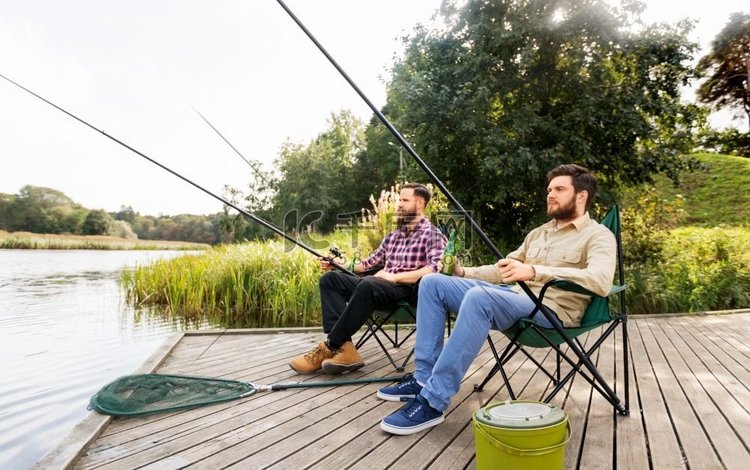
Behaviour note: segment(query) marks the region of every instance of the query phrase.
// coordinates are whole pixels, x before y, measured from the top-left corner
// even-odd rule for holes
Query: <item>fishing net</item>
[[[270,385],[264,385],[238,381],[203,377],[162,374],[142,374],[121,377],[101,389],[90,399],[89,408],[103,414],[122,417],[132,417],[192,408],[247,397],[258,392],[277,391],[297,388],[330,387],[400,381],[404,376],[399,376],[318,382],[287,383]]]
[[[258,390],[250,383],[212,378],[158,374],[142,374],[121,377],[101,389],[90,399],[89,408],[103,414],[115,416],[139,416],[185,409],[242,398],[253,394]]]

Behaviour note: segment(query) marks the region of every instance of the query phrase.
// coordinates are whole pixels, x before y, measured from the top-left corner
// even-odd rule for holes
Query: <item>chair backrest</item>
[[[606,323],[610,321],[612,316],[609,306],[609,302],[608,298],[598,297],[593,297],[583,316],[580,327],[586,327]],[[624,286],[624,280],[622,264],[621,225],[619,206],[614,204],[605,215],[600,223],[611,231],[615,235],[617,246],[617,260],[619,275],[620,286]],[[621,291],[620,299],[623,299]]]

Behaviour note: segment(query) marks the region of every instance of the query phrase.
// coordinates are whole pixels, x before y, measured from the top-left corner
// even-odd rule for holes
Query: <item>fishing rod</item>
[[[194,107],[192,108],[210,128],[246,163],[263,182],[266,182],[266,179],[256,165],[246,158],[207,118]]]
[[[451,203],[469,222],[473,230],[477,233],[484,243],[498,259],[505,257],[503,255],[477,223],[463,207],[431,169],[417,153],[394,126],[372,102],[356,84],[309,30],[282,0],[277,0],[277,2],[315,45],[363,100],[378,118],[427,174],[434,184],[439,187],[442,192]]]
[[[241,208],[224,198],[212,192],[143,153],[125,143],[104,131],[97,128],[85,120],[66,110],[4,75],[0,73],[0,77],[24,91],[71,117],[93,130],[100,133],[106,137],[157,166],[179,178],[237,211],[247,217],[286,239],[319,258],[330,259],[330,257],[325,257],[310,247],[275,226],[251,213]],[[330,263],[334,268],[346,273],[356,276],[357,275],[334,262]]]
[[[493,253],[498,259],[505,258],[500,251],[472,217],[460,204],[447,188],[399,132],[356,84],[308,29],[282,0],[277,0],[277,2],[342,76],[369,107],[372,111],[413,158],[429,177],[435,185],[437,185],[446,197],[454,206],[469,222],[472,228],[479,236],[483,242]],[[564,330],[564,326],[557,316],[547,308],[539,308],[543,315],[561,334],[570,348],[574,351],[590,372],[596,377],[598,373],[590,360]],[[524,281],[517,281],[518,286],[533,300],[538,298]],[[608,395],[619,401],[609,385],[603,381],[603,386]]]

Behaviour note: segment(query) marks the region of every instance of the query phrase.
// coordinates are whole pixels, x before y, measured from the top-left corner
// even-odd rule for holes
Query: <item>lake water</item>
[[[163,320],[136,316],[134,310],[125,304],[118,286],[121,269],[161,258],[179,256],[185,252],[103,251],[75,250],[0,250],[0,469],[26,469],[57,445],[87,414],[88,399],[100,388],[119,376],[130,374],[144,362],[160,344],[181,327]]]

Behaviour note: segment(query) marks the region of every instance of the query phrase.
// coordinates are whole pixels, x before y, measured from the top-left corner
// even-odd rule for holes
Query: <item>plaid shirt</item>
[[[412,230],[408,230],[406,226],[400,227],[386,236],[374,254],[361,262],[366,271],[376,266],[383,266],[385,271],[394,274],[416,270],[428,265],[432,268],[433,272],[437,272],[437,265],[442,256],[447,241],[438,228],[432,225],[426,217],[422,217]]]

